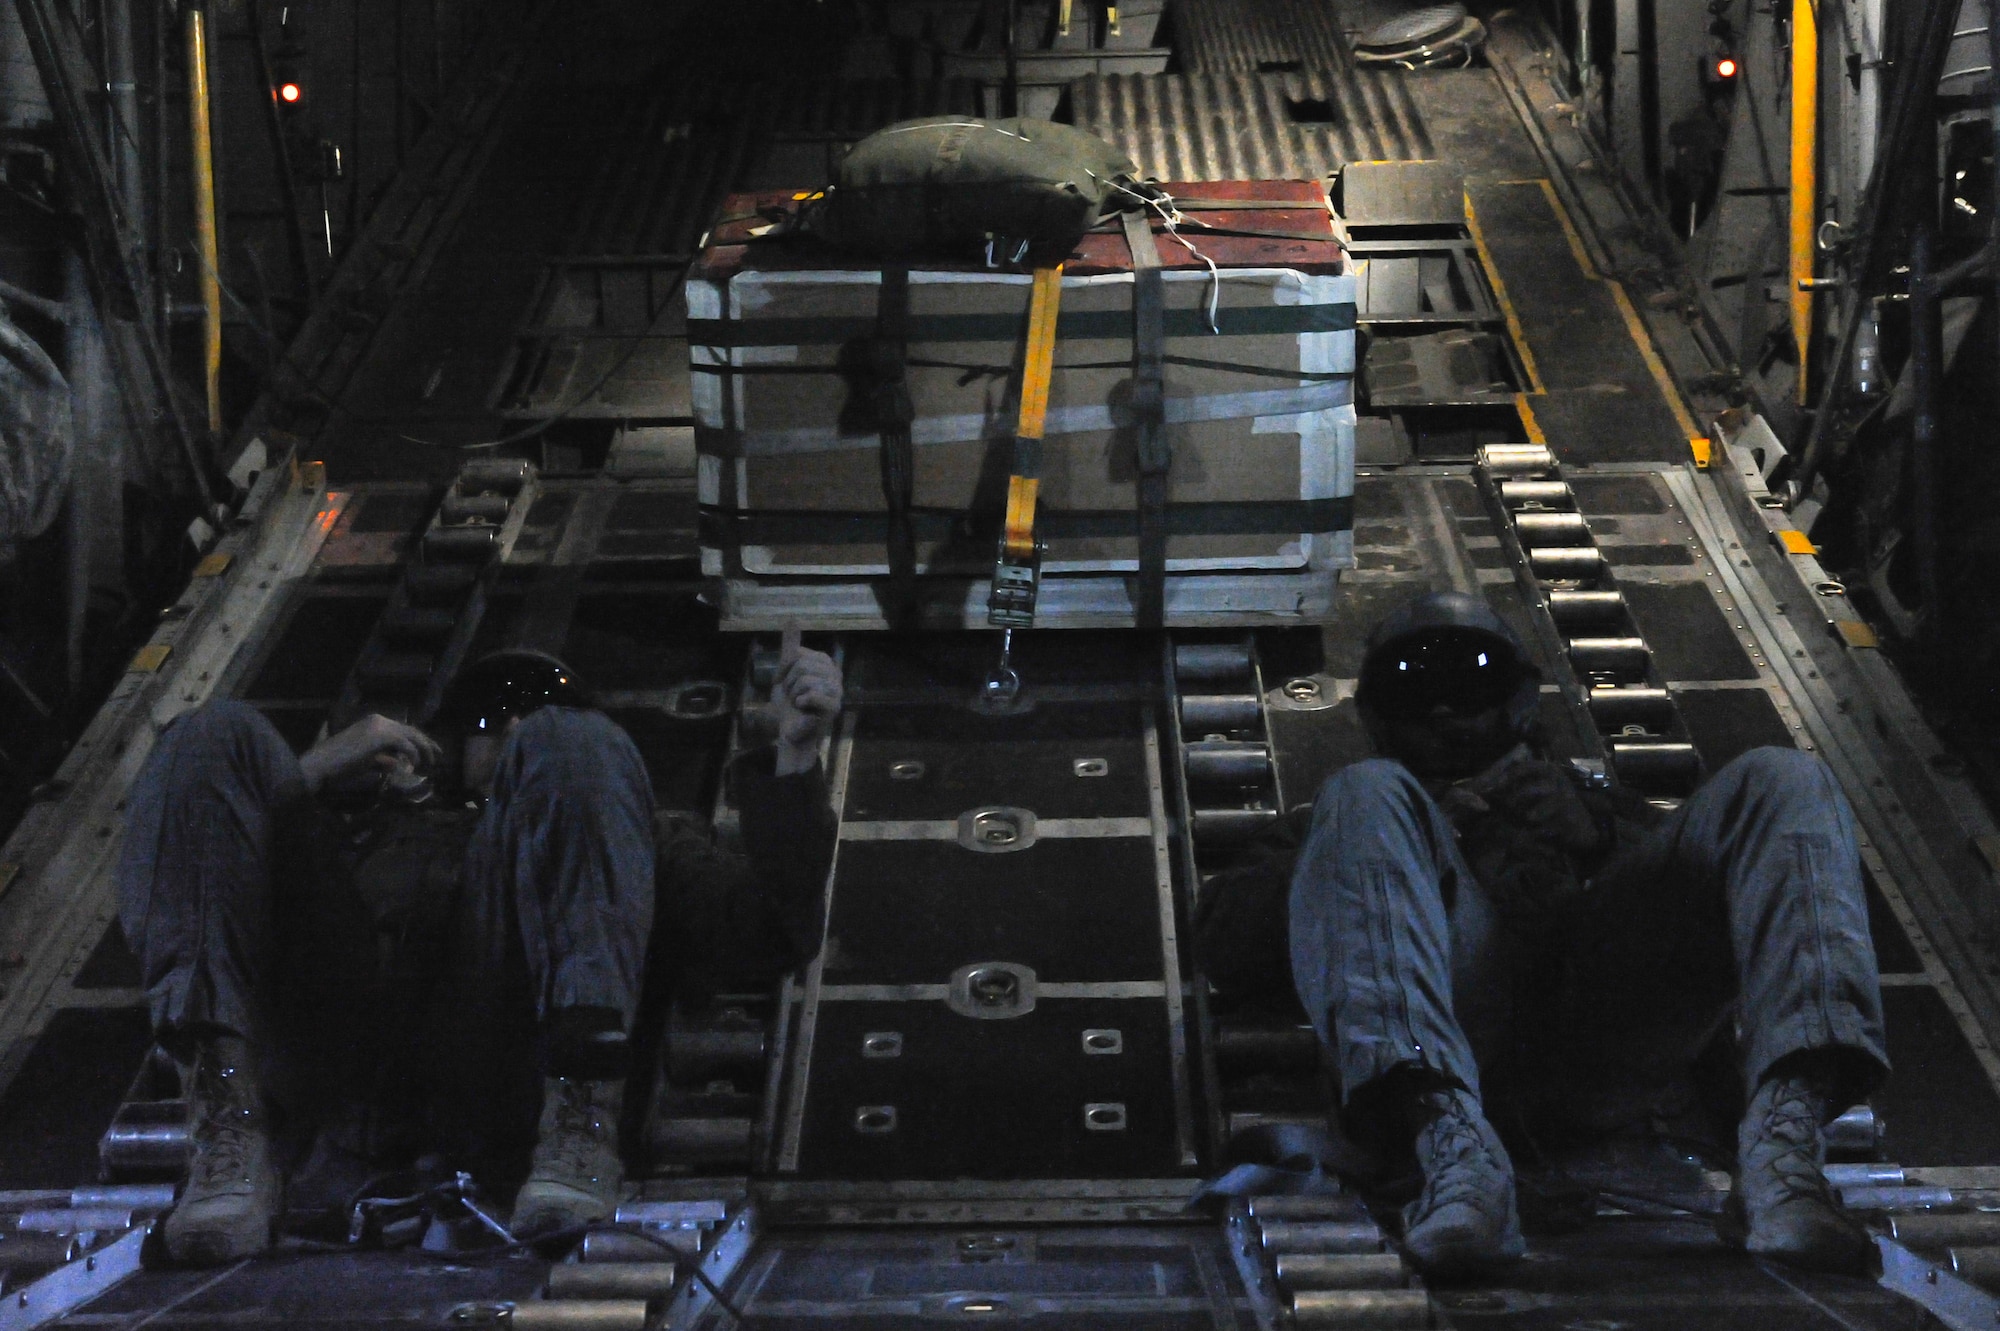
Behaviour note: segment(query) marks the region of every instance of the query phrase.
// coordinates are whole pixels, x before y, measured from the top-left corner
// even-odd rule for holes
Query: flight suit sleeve
[[[718,847],[704,820],[663,812],[656,821],[658,914],[662,960],[673,969],[675,989],[690,994],[762,989],[816,954],[820,945],[828,875],[837,828],[820,769],[783,777],[775,774],[771,749],[748,753],[731,766],[729,776],[740,816],[744,854]]]

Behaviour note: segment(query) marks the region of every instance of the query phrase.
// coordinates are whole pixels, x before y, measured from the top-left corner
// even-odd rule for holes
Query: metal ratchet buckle
[[[1042,547],[1036,543],[1031,554],[1024,556],[1008,552],[1004,544],[996,560],[989,599],[988,624],[1001,628],[1029,628],[1033,626],[1038,592]]]

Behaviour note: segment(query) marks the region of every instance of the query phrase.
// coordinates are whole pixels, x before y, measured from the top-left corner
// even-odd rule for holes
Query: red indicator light
[[[1716,63],[1715,67],[1717,76],[1722,79],[1730,79],[1736,76],[1738,69],[1737,61],[1731,57],[1721,57]]]
[[[277,95],[280,100],[287,103],[296,103],[301,99],[302,91],[299,85],[293,82],[288,82],[281,85],[277,90]]]

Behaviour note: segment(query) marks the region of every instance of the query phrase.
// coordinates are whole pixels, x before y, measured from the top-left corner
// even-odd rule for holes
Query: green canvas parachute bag
[[[843,249],[880,257],[984,253],[989,263],[1019,262],[1030,249],[1043,254],[1067,254],[1101,216],[1117,211],[1139,168],[1109,143],[1074,127],[1030,118],[995,120],[945,116],[908,121],[889,126],[856,143],[840,164],[835,183],[807,214],[806,228]]]

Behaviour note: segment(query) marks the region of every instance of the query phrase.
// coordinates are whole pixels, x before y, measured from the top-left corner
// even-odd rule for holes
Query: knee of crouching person
[[[1377,757],[1349,764],[1328,776],[1322,784],[1314,806],[1315,821],[1338,809],[1405,799],[1412,790],[1420,789],[1415,776],[1403,764],[1392,759]]]
[[[161,734],[160,743],[180,748],[216,749],[248,744],[274,743],[289,752],[270,720],[254,706],[241,700],[224,698],[210,700],[175,717]]]
[[[1716,774],[1716,779],[1736,782],[1760,794],[1779,794],[1814,789],[1827,774],[1826,766],[1817,756],[1794,748],[1775,746],[1762,746],[1747,751],[1725,764]]]

